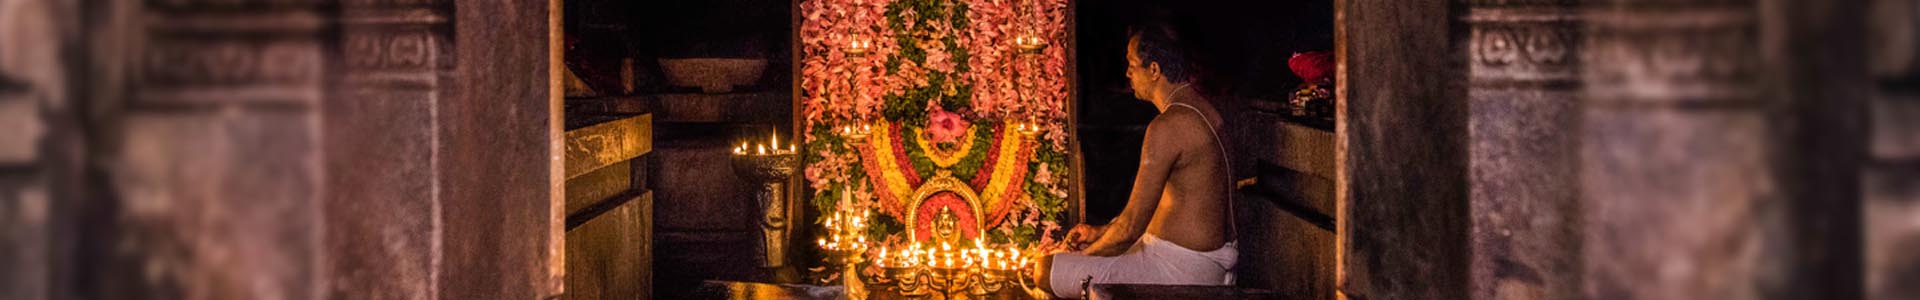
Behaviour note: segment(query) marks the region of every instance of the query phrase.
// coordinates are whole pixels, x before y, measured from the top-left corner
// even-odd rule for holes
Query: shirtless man
[[[1129,198],[1121,213],[1106,225],[1077,225],[1069,231],[1067,239],[1073,251],[1044,256],[1034,273],[1042,289],[1060,298],[1081,298],[1087,284],[1121,283],[1199,285],[1231,285],[1230,270],[1237,259],[1233,236],[1228,159],[1223,142],[1215,130],[1223,125],[1218,111],[1190,86],[1190,72],[1172,31],[1163,26],[1151,26],[1130,33],[1127,51],[1127,75],[1136,97],[1152,103],[1160,113],[1147,127],[1139,169]]]

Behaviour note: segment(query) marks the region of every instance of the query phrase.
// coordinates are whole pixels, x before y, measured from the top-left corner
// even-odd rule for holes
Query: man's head
[[[1171,28],[1163,23],[1150,23],[1129,30],[1126,59],[1128,64],[1126,74],[1136,97],[1143,100],[1152,101],[1170,87],[1177,84],[1185,83],[1191,80],[1190,68],[1187,55],[1181,46],[1178,37]]]

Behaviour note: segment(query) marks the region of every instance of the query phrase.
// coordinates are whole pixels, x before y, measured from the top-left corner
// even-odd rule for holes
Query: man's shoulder
[[[1204,144],[1209,133],[1202,115],[1194,110],[1186,109],[1174,109],[1163,112],[1148,124],[1148,139],[1153,140],[1152,144],[1165,144],[1161,147],[1167,147],[1185,150],[1197,144]]]
[[[1166,133],[1185,134],[1199,133],[1200,134],[1206,134],[1206,117],[1194,109],[1170,109],[1159,114],[1149,123],[1149,130],[1158,130]]]
[[[1193,125],[1198,125],[1201,120],[1202,115],[1196,110],[1183,108],[1177,109],[1169,108],[1154,117],[1148,126],[1161,125],[1189,125],[1189,123]]]

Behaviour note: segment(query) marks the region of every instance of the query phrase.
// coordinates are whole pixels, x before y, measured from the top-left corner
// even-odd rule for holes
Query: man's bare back
[[[1147,129],[1151,138],[1156,140],[1146,142],[1144,147],[1156,149],[1142,151],[1174,151],[1177,157],[1167,175],[1161,197],[1147,228],[1147,233],[1189,249],[1199,251],[1209,251],[1220,247],[1231,240],[1229,214],[1227,210],[1229,170],[1220,142],[1213,131],[1221,125],[1218,112],[1196,94],[1189,92],[1174,102],[1186,105],[1173,105],[1154,120]],[[1155,135],[1152,131],[1171,131],[1171,133]],[[1177,101],[1192,99],[1199,101]],[[1177,108],[1184,106],[1194,109]]]

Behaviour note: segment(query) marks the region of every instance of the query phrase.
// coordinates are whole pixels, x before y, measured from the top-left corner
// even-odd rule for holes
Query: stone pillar
[[[1903,299],[1920,299],[1920,285],[1912,284],[1920,279],[1920,235],[1920,19],[1920,2],[1909,0],[1873,0],[1867,15],[1870,21],[1867,64],[1869,68],[1872,99],[1869,105],[1869,135],[1867,164],[1863,170],[1865,262],[1866,299],[1884,300]]]
[[[1342,98],[1337,132],[1339,153],[1344,153],[1336,185],[1336,209],[1339,292],[1353,299],[1468,299],[1469,272],[1468,107],[1465,69],[1458,64],[1466,57],[1465,48],[1453,45],[1452,0],[1349,0],[1336,2],[1341,29],[1336,34],[1336,49],[1343,62],[1335,92]]]
[[[1587,88],[1582,131],[1578,132],[1581,145],[1582,208],[1587,224],[1584,235],[1585,298],[1615,299],[1755,299],[1764,294],[1761,284],[1775,280],[1787,269],[1775,259],[1784,256],[1785,195],[1770,158],[1780,155],[1775,136],[1777,109],[1768,105],[1756,74],[1758,69],[1756,10],[1752,1],[1737,1],[1727,6],[1681,1],[1663,7],[1642,1],[1597,1],[1592,12],[1584,76]]]
[[[73,39],[61,31],[71,26],[61,23],[70,11],[46,1],[0,0],[0,45],[0,70],[0,267],[0,292],[0,299],[65,299],[58,262],[67,258],[64,246],[72,239],[73,232],[61,224],[62,218],[56,218],[69,203],[60,203],[62,196],[84,191],[72,187],[80,166],[77,162],[85,155],[76,146],[80,138],[69,134],[79,117],[66,84],[71,69],[59,62],[68,57],[64,51]]]
[[[1858,177],[1850,174],[1859,168],[1862,101],[1848,82],[1861,82],[1857,18],[1858,6],[1844,1],[1672,1],[1596,0],[1588,7],[1582,78],[1585,82],[1578,135],[1582,241],[1584,299],[1675,299],[1860,298],[1858,247]]]
[[[85,298],[314,299],[324,296],[326,251],[321,251],[321,184],[319,100],[323,98],[325,11],[320,1],[192,1],[103,2],[103,18],[135,22],[103,24],[130,34],[113,36],[125,45],[94,44],[94,62],[127,72],[95,75],[131,79],[124,97],[105,95],[91,105],[105,112],[97,165],[105,181],[98,219],[84,220],[101,224],[88,251],[105,257],[88,258],[85,274],[98,274],[80,287]]]
[[[1468,88],[1468,150],[1471,208],[1472,294],[1473,299],[1576,299],[1579,295],[1579,255],[1578,193],[1576,136],[1569,134],[1579,129],[1579,59],[1582,24],[1577,0],[1467,0],[1465,12],[1454,14],[1469,32],[1457,44],[1467,48]]]
[[[558,32],[558,1],[454,1],[450,56],[453,76],[436,90],[448,100],[435,102],[435,162],[441,211],[442,262],[437,290],[441,299],[545,299],[559,296],[564,288],[562,168],[560,94],[557,40],[552,39]]]
[[[436,185],[440,177],[436,147],[437,106],[447,98],[438,90],[443,87],[442,79],[450,76],[451,2],[443,0],[341,0],[338,40],[328,50],[334,59],[329,95],[322,104],[328,192],[323,211],[327,218],[325,249],[335,257],[327,263],[333,280],[328,288],[331,296],[346,299],[431,299],[436,293],[441,264],[443,209]]]

